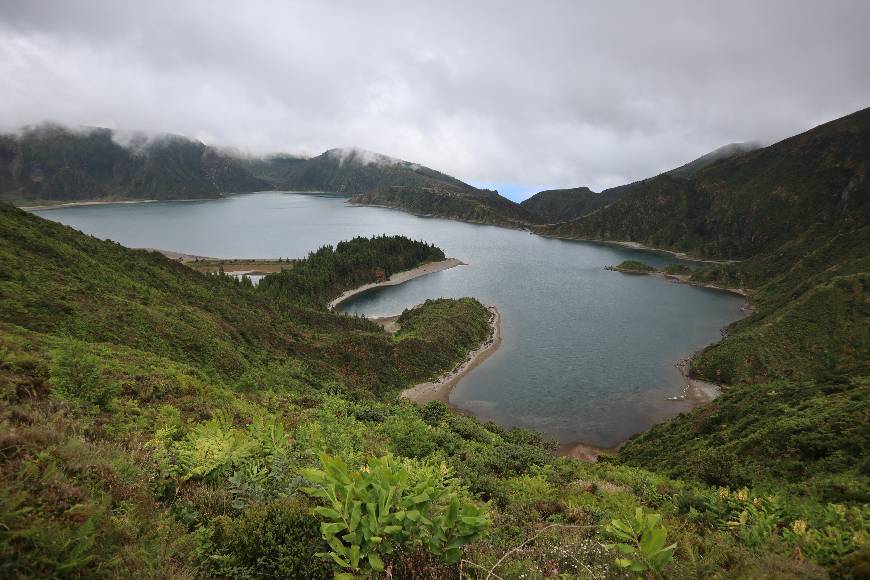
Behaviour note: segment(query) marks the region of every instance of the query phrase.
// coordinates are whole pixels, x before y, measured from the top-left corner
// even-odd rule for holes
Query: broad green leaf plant
[[[604,529],[610,534],[622,542],[605,545],[609,549],[614,550],[620,554],[616,561],[617,565],[634,573],[639,577],[650,577],[659,578],[663,577],[663,569],[672,558],[677,543],[666,546],[667,530],[665,526],[661,524],[661,514],[645,514],[642,508],[637,507],[634,520],[624,521],[620,519],[615,519]]]
[[[352,472],[340,458],[321,453],[320,460],[323,469],[304,469],[302,475],[317,486],[303,489],[326,504],[314,509],[321,520],[321,533],[332,550],[327,555],[347,572],[336,577],[368,576],[385,569],[385,561],[398,549],[412,550],[422,548],[450,563],[460,560],[462,546],[479,537],[489,527],[488,506],[477,506],[463,494],[446,465],[397,459],[389,455],[379,458],[370,458],[366,467]]]

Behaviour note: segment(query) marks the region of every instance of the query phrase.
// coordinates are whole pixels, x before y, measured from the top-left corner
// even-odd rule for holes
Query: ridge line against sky
[[[870,19],[870,2],[843,0],[823,4],[806,1],[703,3],[685,1],[598,3],[442,2],[421,7],[399,2],[182,2],[20,2],[0,0],[0,129],[8,131],[47,120],[68,124],[175,133],[252,154],[281,153],[316,155],[330,148],[355,146],[427,166],[518,199],[542,189],[587,186],[597,191],[676,167],[727,143],[753,140],[768,144],[868,106],[870,83],[866,70],[870,39],[863,28]]]

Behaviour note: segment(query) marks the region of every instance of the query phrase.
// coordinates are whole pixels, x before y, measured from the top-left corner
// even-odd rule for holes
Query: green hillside
[[[579,188],[551,190],[542,191],[521,202],[521,206],[530,212],[538,216],[544,223],[554,223],[572,219],[585,215],[618,199],[619,195],[611,193],[615,190],[609,190],[599,193],[594,192],[585,187],[577,187]]]
[[[542,191],[523,201],[520,205],[538,217],[540,222],[551,224],[573,220],[589,214],[620,199],[623,195],[636,190],[643,181],[606,189],[599,193],[594,192],[585,187],[549,190]],[[661,174],[688,180],[701,170],[713,164],[760,148],[759,144],[750,142],[728,144],[679,167]]]
[[[468,222],[495,225],[504,227],[523,228],[541,220],[520,205],[491,190],[463,189],[438,185],[429,187],[397,186],[379,189],[352,197],[349,202],[364,205],[373,205],[398,209],[419,215],[427,215]]]
[[[691,282],[749,289],[753,312],[727,329],[727,337],[693,357],[690,367],[692,376],[728,385],[726,393],[717,400],[657,426],[629,441],[618,453],[621,464],[651,469],[665,476],[723,486],[741,485],[793,496],[784,509],[799,497],[838,504],[867,505],[870,489],[866,464],[870,363],[870,218],[866,177],[870,139],[870,110],[864,110],[769,147],[714,163],[685,179],[664,175],[629,186],[620,200],[580,219],[554,226],[551,230],[583,237],[636,241],[662,248],[692,252],[703,257],[742,259],[736,262],[704,265],[691,271]],[[867,548],[857,557],[866,571]],[[748,509],[748,518],[765,517]]]
[[[689,180],[666,174],[625,186],[618,201],[583,217],[540,229],[541,233],[563,237],[633,241],[655,247],[681,251],[708,258],[743,259],[769,251],[801,234],[811,227],[823,226],[829,231],[841,230],[865,223],[870,212],[870,184],[866,178],[870,157],[870,109],[865,109],[773,145],[713,164],[699,171]]]
[[[329,577],[343,570],[392,577],[523,576],[620,577],[623,564],[678,578],[822,576],[855,570],[869,515],[854,487],[827,497],[767,488],[738,489],[749,477],[720,480],[732,489],[720,491],[689,475],[688,482],[607,461],[596,464],[552,456],[552,444],[533,432],[506,429],[452,412],[440,402],[421,407],[395,400],[400,389],[450,368],[487,337],[489,312],[473,299],[431,301],[402,313],[399,332],[391,336],[367,320],[330,313],[284,283],[260,290],[227,276],[199,274],[158,254],[122,248],[0,204],[0,571],[4,577]],[[321,250],[329,259],[310,257],[312,274],[329,264],[360,265],[360,275],[334,278],[354,283],[371,270],[372,256],[383,255],[385,269],[402,253],[409,267],[438,253],[436,248],[408,240],[383,238]],[[857,470],[853,461],[824,461],[814,468],[837,476]],[[834,447],[863,458],[864,441],[843,423],[853,442]],[[632,526],[652,537],[635,547]],[[623,542],[622,553],[606,545]]]
[[[23,203],[112,199],[173,199],[218,197],[223,193],[256,191],[270,188],[268,183],[255,177],[236,160],[198,142],[177,136],[163,136],[150,140],[139,136],[126,145],[118,144],[112,131],[107,129],[91,129],[73,130],[51,124],[27,128],[15,135],[0,135],[0,198]]]

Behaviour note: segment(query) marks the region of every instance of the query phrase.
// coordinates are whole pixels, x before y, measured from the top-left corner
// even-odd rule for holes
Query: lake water
[[[546,239],[526,232],[415,216],[388,209],[347,205],[343,197],[266,192],[206,201],[83,206],[36,211],[38,215],[132,247],[150,247],[200,255],[230,258],[303,257],[320,246],[362,235],[399,234],[432,242],[468,264],[358,296],[342,306],[348,311],[373,316],[393,315],[428,298],[472,296],[502,312],[502,348],[458,383],[450,402],[488,421],[538,430],[563,442],[581,442],[608,448],[660,421],[690,409],[689,402],[666,400],[682,394],[684,385],[675,363],[720,337],[719,329],[740,317],[741,298],[729,294],[677,284],[657,278],[606,271],[603,267],[633,258],[659,266],[677,261],[654,253],[590,243]]]

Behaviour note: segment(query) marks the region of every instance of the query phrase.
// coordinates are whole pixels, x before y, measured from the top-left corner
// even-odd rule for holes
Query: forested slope
[[[829,232],[845,230],[866,223],[870,210],[870,181],[867,176],[870,157],[870,109],[865,109],[770,146],[709,165],[688,179],[663,174],[625,187],[619,200],[595,212],[574,220],[540,228],[541,233],[563,237],[633,241],[654,247],[687,252],[706,258],[743,259],[771,251],[813,227],[822,227]]]
[[[0,135],[0,199],[25,203],[114,199],[166,199],[211,198],[232,192],[246,192],[269,189],[268,183],[255,177],[234,158],[198,142],[183,137],[168,135],[150,139],[140,135],[121,145],[112,130],[92,128],[73,130],[52,124],[26,128],[17,134]]]

